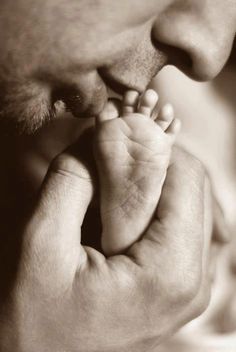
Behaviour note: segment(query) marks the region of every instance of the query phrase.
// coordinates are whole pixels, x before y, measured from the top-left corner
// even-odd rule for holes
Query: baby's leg
[[[102,243],[104,251],[108,255],[124,252],[127,248],[140,238],[149,224],[158,203],[169,162],[172,147],[179,129],[179,121],[174,119],[173,110],[168,104],[161,111],[156,121],[151,118],[158,99],[157,94],[152,90],[147,90],[139,101],[137,92],[131,91],[126,93],[123,102],[122,117],[118,119],[116,111],[109,102],[103,113],[98,118],[95,136],[95,155],[99,172],[101,201],[101,215],[103,227]]]

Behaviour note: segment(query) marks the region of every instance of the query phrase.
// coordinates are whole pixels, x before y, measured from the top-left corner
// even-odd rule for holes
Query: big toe
[[[108,100],[104,107],[103,111],[97,116],[97,122],[103,122],[105,121],[114,119],[119,117],[120,105],[121,104],[119,100],[117,99],[112,99]]]

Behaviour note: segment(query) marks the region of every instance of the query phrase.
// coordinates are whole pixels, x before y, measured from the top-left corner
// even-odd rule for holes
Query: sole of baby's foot
[[[180,122],[174,118],[174,112],[170,105],[164,106],[160,111],[156,120],[151,119],[153,112],[156,108],[158,97],[156,91],[148,90],[140,97],[136,91],[127,91],[123,99],[122,110],[122,116],[118,117],[117,108],[109,101],[103,112],[97,120],[95,138],[95,154],[99,175],[100,182],[101,216],[103,228],[102,243],[105,254],[111,255],[125,252],[132,244],[140,238],[150,223],[158,203],[168,167],[172,146],[180,128]]]

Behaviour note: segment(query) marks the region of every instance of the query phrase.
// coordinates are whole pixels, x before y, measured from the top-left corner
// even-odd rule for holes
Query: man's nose
[[[185,21],[183,17],[180,21],[170,21],[165,19],[161,20],[159,19],[153,27],[153,41],[156,48],[162,51],[167,55],[169,64],[175,65],[177,67],[193,79],[201,81],[212,80],[221,71],[230,54],[233,42],[234,34],[233,32],[225,31],[209,24],[204,26],[201,21],[197,22]]]

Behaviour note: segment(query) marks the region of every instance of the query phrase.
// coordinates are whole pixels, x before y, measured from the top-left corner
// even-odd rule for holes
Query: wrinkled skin
[[[209,184],[205,172],[200,163],[184,152],[177,150],[170,168],[160,204],[156,215],[141,241],[133,245],[125,255],[114,256],[106,259],[102,254],[89,247],[82,247],[80,243],[81,225],[92,194],[92,182],[83,162],[68,151],[55,159],[48,174],[33,212],[22,232],[16,235],[22,237],[22,251],[11,289],[5,299],[1,295],[0,350],[7,352],[57,351],[98,352],[104,351],[115,352],[139,352],[148,351],[162,342],[184,324],[202,313],[207,306],[210,294],[210,277],[208,268],[212,228],[211,199]],[[12,245],[6,254],[6,245],[1,257],[1,278],[8,271],[13,269]]]
[[[16,120],[30,131],[38,127],[53,114],[53,103],[58,99],[63,99],[75,115],[87,115],[96,114],[101,111],[107,98],[106,88],[107,84],[122,92],[129,87],[143,91],[153,76],[166,64],[174,64],[189,75],[198,80],[212,79],[221,70],[229,55],[236,30],[236,0],[222,0],[151,0],[145,3],[141,0],[122,0],[118,2],[103,0],[72,0],[66,1],[48,0],[37,1],[29,0],[2,0],[0,6],[0,38],[1,44],[0,63],[1,99],[2,119]]]
[[[0,350],[6,352],[56,351],[85,352],[140,352],[151,350],[184,324],[200,314],[205,308],[209,300],[210,282],[209,265],[212,228],[211,195],[205,171],[198,161],[183,151],[176,151],[169,171],[162,196],[167,210],[163,212],[160,204],[155,218],[146,232],[143,240],[131,247],[126,254],[106,259],[101,253],[80,245],[81,226],[93,192],[93,184],[87,169],[79,154],[64,153],[54,160],[34,207],[25,219],[22,227],[5,224],[6,231],[1,231],[0,300]],[[134,88],[142,92],[153,76],[167,63],[174,64],[196,79],[203,80],[212,78],[221,70],[229,54],[235,32],[235,1],[163,1],[122,0],[118,2],[103,0],[98,1],[14,0],[2,0],[0,6],[0,95],[1,119],[4,124],[12,122],[29,132],[37,128],[53,114],[53,103],[62,98],[76,116],[98,114],[107,100],[107,85],[122,93],[127,88]],[[7,236],[11,226],[14,230]]]

